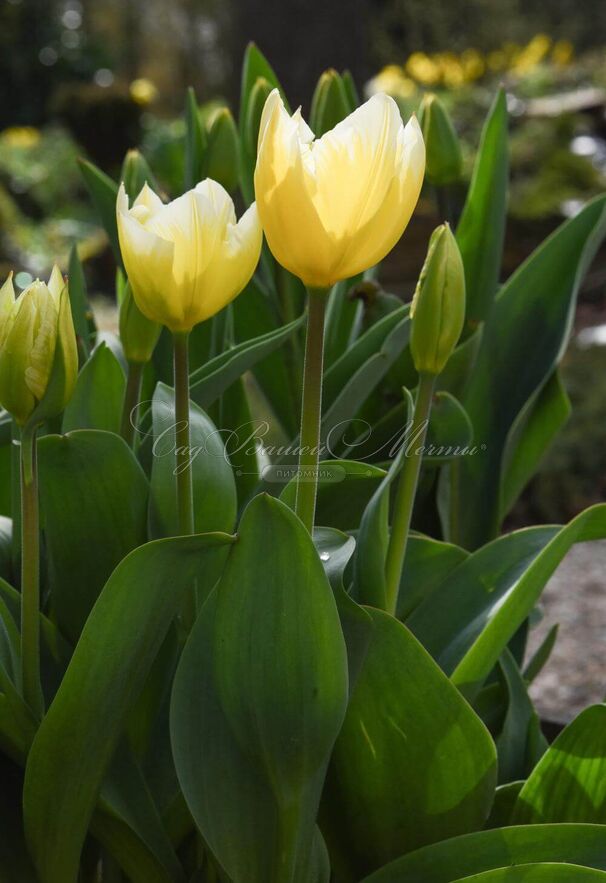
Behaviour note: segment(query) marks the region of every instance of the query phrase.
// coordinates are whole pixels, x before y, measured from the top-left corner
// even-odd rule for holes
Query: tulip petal
[[[420,128],[415,116],[400,130],[395,157],[395,174],[374,214],[370,215],[366,211],[364,220],[350,240],[337,269],[338,278],[349,278],[381,261],[392,249],[401,237],[411,218],[422,188],[425,165],[425,148]]]
[[[6,321],[0,353],[0,403],[15,419],[20,425],[24,424],[35,406],[35,400],[25,381],[25,371],[33,345],[36,311],[33,297],[27,297],[27,289],[15,302]]]
[[[312,135],[311,130],[304,125],[299,112],[291,118],[286,111],[278,90],[274,90],[267,99],[261,122],[258,158],[255,173],[255,192],[259,214],[270,249],[280,263],[308,284],[322,286],[331,282],[326,277],[332,259],[331,243],[312,200],[312,193],[305,167],[309,160],[309,145]]]
[[[40,282],[34,282],[27,291],[23,293],[22,298],[32,298],[35,305],[36,319],[34,325],[33,344],[27,356],[27,365],[24,372],[25,382],[32,395],[39,401],[44,396],[51,370],[55,351],[58,313],[58,304],[47,286]],[[55,276],[54,285],[56,289],[58,283]],[[62,280],[62,284],[62,291],[65,286]]]
[[[57,264],[54,264],[52,270],[50,278],[47,287],[49,291],[54,299],[56,304],[58,305],[60,295],[65,285],[65,281]]]
[[[0,347],[2,343],[3,334],[6,327],[6,321],[12,309],[15,299],[15,294],[12,279],[14,273],[10,272],[5,282],[0,289]]]
[[[128,210],[128,200],[123,185],[120,186],[117,203],[117,222],[121,252],[135,299],[140,310],[147,318],[168,326],[181,321],[182,313],[178,299],[170,296],[174,288],[173,267],[174,245],[144,227]]]
[[[242,291],[252,276],[259,259],[262,242],[262,231],[255,202],[253,203],[238,222],[227,226],[224,238],[215,252],[200,283],[200,287],[203,294],[192,307],[192,316],[196,315],[196,322],[206,319],[220,311]]]

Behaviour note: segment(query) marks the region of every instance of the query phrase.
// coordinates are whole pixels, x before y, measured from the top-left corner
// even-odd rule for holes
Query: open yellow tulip
[[[414,117],[404,127],[396,101],[384,94],[375,95],[317,141],[298,110],[292,117],[287,113],[278,90],[273,90],[266,102],[261,121],[255,179],[255,194],[260,218],[270,249],[278,261],[311,288],[328,288],[339,280],[349,278],[379,262],[395,245],[407,225],[419,197],[425,168],[425,148],[419,125]]]
[[[137,306],[147,318],[164,325],[174,332],[189,332],[193,326],[217,313],[239,294],[251,278],[259,258],[262,240],[262,233],[255,205],[251,205],[237,223],[232,199],[221,185],[207,178],[185,194],[165,205],[146,183],[130,209],[124,186],[120,187],[117,202],[117,220],[121,252]]]

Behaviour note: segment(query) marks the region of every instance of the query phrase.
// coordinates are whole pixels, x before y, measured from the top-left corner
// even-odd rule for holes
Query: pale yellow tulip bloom
[[[136,303],[143,314],[153,321],[163,324],[173,332],[188,332],[195,325],[217,313],[239,294],[251,278],[259,259],[262,237],[256,206],[252,205],[237,223],[232,199],[221,185],[207,178],[185,194],[165,205],[146,183],[130,209],[124,186],[120,187],[117,202],[117,220],[121,252]]]
[[[378,93],[316,141],[298,110],[292,117],[287,112],[277,89],[268,96],[262,116],[255,179],[255,193],[260,218],[270,249],[278,261],[310,287],[325,288],[375,265],[394,247],[407,225],[419,197],[425,168],[425,147],[419,126],[414,116],[404,127],[397,104],[385,94]]]
[[[36,279],[16,299],[11,274],[0,290],[0,405],[10,412],[20,425],[24,425],[34,412],[43,419],[60,413],[71,397],[78,372],[77,348],[67,288],[59,269],[54,266],[48,285]],[[43,401],[43,408],[37,407]]]

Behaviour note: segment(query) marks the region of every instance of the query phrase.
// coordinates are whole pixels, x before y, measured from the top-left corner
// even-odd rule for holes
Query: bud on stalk
[[[462,154],[459,140],[447,111],[441,100],[435,94],[426,94],[419,108],[419,122],[425,143],[426,149],[426,175],[428,182],[438,187],[454,183],[460,179],[462,171]]]
[[[465,311],[465,280],[463,264],[457,243],[448,224],[443,224],[434,231],[431,238],[427,255],[417,286],[410,310],[411,322],[410,350],[417,373],[437,376],[442,372],[458,342],[463,327]]]

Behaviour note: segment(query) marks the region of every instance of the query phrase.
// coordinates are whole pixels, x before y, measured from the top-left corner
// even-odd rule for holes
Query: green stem
[[[134,445],[136,428],[137,426],[137,411],[140,400],[141,389],[144,369],[144,363],[128,362],[128,368],[127,379],[123,404],[120,433],[131,449]]]
[[[295,511],[311,534],[313,531],[317,489],[321,417],[325,310],[327,298],[327,290],[309,288],[308,293],[308,312],[302,400],[299,463],[295,503]]]
[[[428,374],[420,374],[418,387],[410,435],[409,450],[404,452],[403,463],[398,485],[391,533],[386,560],[386,610],[394,616],[396,612],[401,579],[413,509],[423,455],[422,448],[425,442],[436,376]]]
[[[189,332],[175,333],[173,337],[174,347],[175,428],[176,462],[176,487],[179,531],[182,536],[194,533],[194,518],[190,442],[189,389],[189,361],[188,346]]]
[[[40,608],[39,573],[39,514],[36,445],[36,428],[23,430],[21,436],[20,456],[21,492],[21,535],[22,539],[21,558],[21,681],[24,700],[36,714],[41,716],[43,712],[43,697],[40,676],[40,633],[39,618]]]

